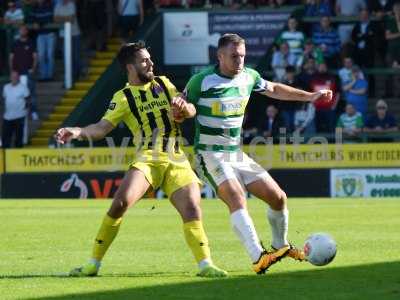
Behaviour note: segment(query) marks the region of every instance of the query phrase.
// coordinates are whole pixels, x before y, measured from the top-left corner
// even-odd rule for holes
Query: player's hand
[[[312,93],[312,95],[310,101],[313,102],[317,101],[318,100],[322,100],[328,102],[332,101],[333,94],[332,90],[324,89],[317,92]]]
[[[172,116],[173,116],[174,121],[179,123],[183,122],[185,118],[185,114],[187,113],[187,103],[185,99],[184,99],[182,95],[181,95],[174,97],[171,101]]]
[[[66,128],[62,128],[58,129],[54,137],[57,142],[61,144],[64,144],[69,142],[73,139],[78,139],[80,136],[81,132],[81,128],[75,127],[64,127]]]

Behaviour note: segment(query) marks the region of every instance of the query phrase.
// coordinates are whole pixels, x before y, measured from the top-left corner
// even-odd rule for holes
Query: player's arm
[[[80,127],[69,127],[61,128],[56,132],[55,138],[57,142],[63,144],[68,142],[74,139],[81,140],[87,139],[88,140],[99,140],[105,137],[114,127],[112,123],[102,118],[99,122],[87,126],[82,128]]]
[[[299,89],[280,83],[268,82],[266,89],[263,91],[261,93],[269,97],[281,100],[290,101],[309,101],[313,102],[319,99],[319,98],[323,98],[327,101],[331,101],[332,97],[332,90],[322,90],[315,92],[309,92]]]
[[[191,118],[193,118],[196,114],[196,110],[195,106],[191,103],[188,103],[185,98],[181,95],[177,95],[177,96],[173,98],[171,102],[172,110],[173,117],[176,122],[180,123],[184,121],[184,119]]]

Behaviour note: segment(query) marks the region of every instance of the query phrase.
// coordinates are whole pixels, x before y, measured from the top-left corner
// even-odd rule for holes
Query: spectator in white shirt
[[[4,24],[9,25],[13,25],[11,26],[17,27],[22,24],[23,24],[24,20],[24,15],[22,9],[18,8],[17,7],[15,1],[9,1],[8,4],[8,9],[5,14],[4,17]]]
[[[142,0],[118,0],[118,11],[122,37],[129,40],[133,35],[139,26],[143,25],[144,17],[144,13],[143,4]]]
[[[10,148],[13,136],[15,135],[15,147],[18,148],[22,147],[23,143],[23,135],[25,122],[25,118],[27,114],[27,106],[26,99],[29,95],[29,91],[26,85],[20,82],[18,72],[12,71],[10,75],[11,82],[4,86],[2,94],[4,101],[4,110],[2,132],[2,144],[3,148]]]
[[[294,118],[294,122],[295,132],[296,132],[300,134],[313,134],[316,132],[315,123],[315,106],[311,103],[302,103],[301,107],[295,111]]]

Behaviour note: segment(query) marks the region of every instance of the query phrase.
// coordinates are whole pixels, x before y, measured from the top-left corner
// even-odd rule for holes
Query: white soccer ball
[[[336,254],[336,243],[330,235],[325,233],[314,233],[307,238],[304,245],[304,252],[307,260],[312,264],[317,266],[321,266],[329,264],[334,258]]]

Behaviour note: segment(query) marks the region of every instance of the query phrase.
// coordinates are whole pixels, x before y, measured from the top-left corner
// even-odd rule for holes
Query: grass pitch
[[[318,199],[290,199],[290,240],[297,245],[301,245],[309,234],[315,232],[329,232],[338,243],[338,255],[330,265],[323,267],[315,267],[307,263],[299,263],[287,258],[275,265],[262,277],[252,273],[249,259],[230,228],[228,211],[220,201],[211,200],[203,201],[204,222],[209,238],[215,263],[229,271],[230,275],[227,279],[206,279],[195,277],[197,267],[184,241],[179,217],[168,201],[144,200],[130,210],[124,219],[119,235],[105,257],[99,278],[70,278],[63,276],[73,267],[78,266],[89,258],[94,237],[110,202],[93,200],[87,201],[0,200],[0,299],[192,299],[246,299],[347,299],[400,299],[400,199],[383,200],[349,199],[344,200]],[[265,215],[265,206],[259,201],[249,199],[249,208],[261,238],[267,246],[270,240],[270,232]]]

